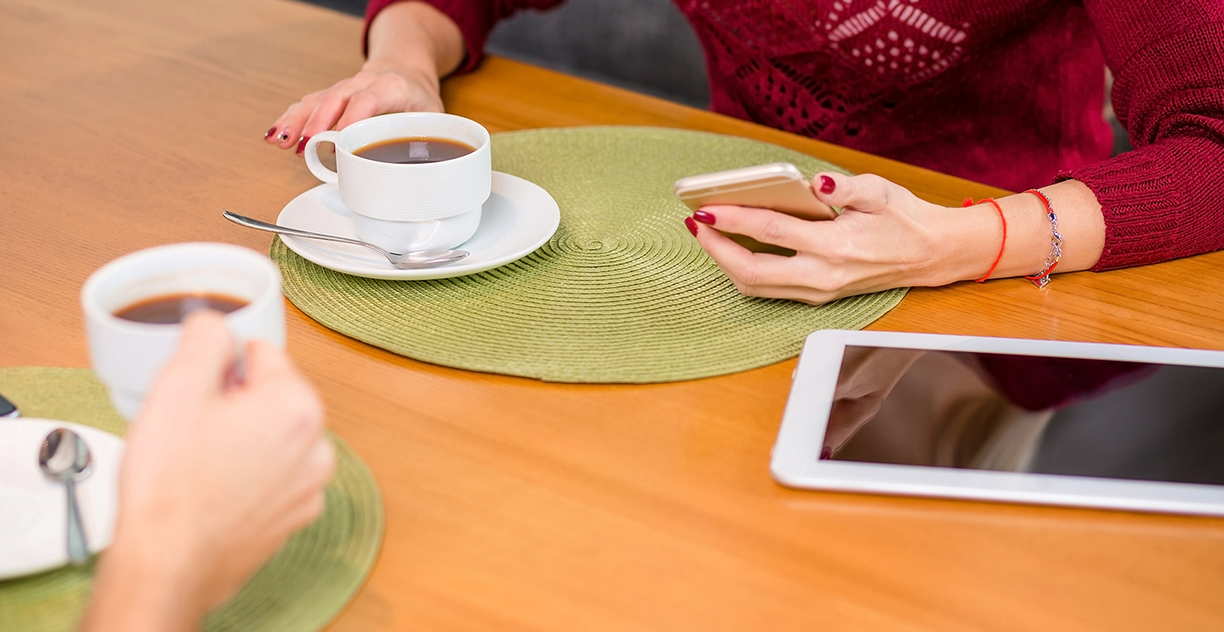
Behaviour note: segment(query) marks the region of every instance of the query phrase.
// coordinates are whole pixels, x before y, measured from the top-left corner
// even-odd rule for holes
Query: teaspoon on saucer
[[[234,223],[254,229],[304,238],[324,240],[357,245],[379,252],[397,269],[407,270],[433,268],[451,263],[467,257],[470,253],[464,250],[425,250],[406,253],[393,253],[373,244],[354,239],[311,232],[264,222],[230,212],[224,211],[223,216]]]
[[[89,554],[87,542],[76,497],[75,486],[76,481],[86,478],[91,471],[92,461],[90,450],[81,437],[74,432],[65,428],[57,428],[47,435],[39,450],[39,461],[40,467],[46,476],[65,485],[67,498],[67,547],[70,561],[74,566],[83,564],[88,560]]]

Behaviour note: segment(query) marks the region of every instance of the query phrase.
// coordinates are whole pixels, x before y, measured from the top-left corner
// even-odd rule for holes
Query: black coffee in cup
[[[116,311],[115,316],[128,321],[151,324],[179,324],[192,312],[199,309],[212,309],[222,313],[232,312],[247,305],[248,301],[238,298],[216,294],[191,294],[183,293],[155,297],[139,301]]]
[[[474,152],[475,148],[458,141],[433,137],[418,137],[414,138],[395,138],[366,145],[352,152],[356,155],[368,159],[383,162],[401,164],[434,163],[457,158]]]

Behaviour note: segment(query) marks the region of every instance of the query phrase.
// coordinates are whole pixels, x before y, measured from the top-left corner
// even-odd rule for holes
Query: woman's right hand
[[[397,66],[390,62],[370,61],[353,77],[342,80],[327,89],[309,94],[289,107],[266,134],[266,141],[283,149],[293,148],[300,154],[309,138],[320,132],[332,129],[341,129],[354,122],[384,113],[414,111],[442,112],[444,108],[440,95],[440,83],[436,73],[410,66]]]
[[[201,311],[184,320],[182,342],[151,388],[138,419],[130,425],[119,477],[119,510],[113,541],[101,559],[82,631],[164,632],[198,630],[200,616],[230,597],[294,532],[315,520],[326,507],[325,487],[334,469],[335,451],[324,430],[324,410],[320,398],[283,351],[265,342],[250,342],[244,346],[244,378],[237,378],[238,346],[220,313]]]
[[[309,94],[289,107],[265,134],[265,141],[284,149],[294,148],[301,155],[309,138],[323,131],[334,129],[339,130],[359,120],[386,113],[414,111],[443,112],[444,108],[440,94],[440,79],[458,68],[465,54],[464,39],[456,23],[431,5],[416,0],[393,3],[382,9],[371,21],[367,35],[369,58],[359,72],[327,89]]]

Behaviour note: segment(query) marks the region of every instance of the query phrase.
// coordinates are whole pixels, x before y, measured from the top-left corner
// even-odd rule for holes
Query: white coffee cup
[[[387,114],[359,121],[339,132],[331,131],[319,133],[310,139],[304,150],[307,166],[319,180],[338,185],[341,200],[350,211],[357,234],[363,240],[393,252],[454,248],[471,238],[479,226],[482,206],[490,195],[492,175],[490,141],[487,130],[474,121],[450,114],[414,112]],[[385,141],[411,138],[437,138],[457,141],[474,148],[473,152],[456,158],[430,163],[400,164],[383,162],[355,155],[363,147]],[[317,157],[317,145],[321,142],[334,142],[336,149],[336,171],[328,170]]]
[[[151,324],[119,318],[116,313],[135,304],[158,297],[188,294],[218,295],[241,300],[247,304],[224,316],[230,331],[239,343],[254,339],[264,340],[283,348],[285,340],[285,324],[279,272],[267,257],[255,251],[234,245],[218,243],[182,243],[156,247],[131,253],[107,263],[88,278],[81,292],[92,366],[107,389],[112,402],[121,415],[130,421],[138,415],[145,396],[160,371],[177,350],[183,332],[180,324]]]

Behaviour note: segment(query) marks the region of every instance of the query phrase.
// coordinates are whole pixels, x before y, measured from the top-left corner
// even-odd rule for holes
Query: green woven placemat
[[[326,489],[326,508],[320,520],[293,536],[273,559],[258,571],[236,596],[207,617],[202,629],[209,632],[240,630],[244,632],[301,632],[318,630],[334,618],[363,584],[377,556],[382,541],[383,509],[377,486],[369,470],[351,448],[333,435],[337,458],[334,478]],[[104,389],[90,370],[55,368],[0,368],[0,391],[20,408],[24,416],[71,421],[123,435],[127,425],[111,408]],[[27,632],[68,631],[74,629],[88,598],[94,567],[94,562],[79,568],[68,567],[29,577],[0,582],[0,629]]]
[[[899,303],[905,289],[848,298],[822,306],[743,297],[681,224],[690,211],[672,195],[672,184],[680,177],[776,161],[791,161],[809,177],[818,170],[844,170],[806,155],[771,144],[715,134],[642,127],[589,127],[522,131],[493,136],[493,168],[530,180],[547,190],[561,206],[561,226],[549,242],[522,260],[484,273],[433,281],[386,281],[349,276],[312,264],[274,239],[270,254],[283,273],[286,295],[301,310],[331,329],[398,354],[451,367],[569,382],[662,382],[720,375],[767,365],[796,356],[807,333],[824,328],[859,329]]]

